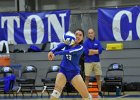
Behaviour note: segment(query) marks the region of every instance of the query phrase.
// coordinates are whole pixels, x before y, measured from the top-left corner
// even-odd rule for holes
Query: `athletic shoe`
[[[101,91],[98,92],[98,97],[101,98],[103,98],[103,95]]]

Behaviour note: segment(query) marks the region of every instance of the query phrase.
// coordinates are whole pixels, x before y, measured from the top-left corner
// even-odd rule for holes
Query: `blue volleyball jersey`
[[[100,58],[99,55],[100,53],[101,54],[103,49],[101,44],[99,40],[96,40],[94,37],[94,40],[92,40],[88,38],[88,40],[87,38],[85,42],[84,43],[84,53],[85,57],[84,58],[86,59],[84,59],[86,63],[95,62],[100,62]],[[90,55],[88,55],[89,53],[89,49],[92,49],[99,50],[99,54]]]
[[[79,71],[80,69],[79,64],[79,60],[83,52],[83,46],[82,45],[78,45],[74,47],[66,45],[67,44],[62,43],[58,45],[58,46],[51,50],[55,55],[63,55],[63,58],[61,64],[60,63],[61,68],[62,68],[67,71]],[[65,48],[64,49],[64,50],[61,49]]]

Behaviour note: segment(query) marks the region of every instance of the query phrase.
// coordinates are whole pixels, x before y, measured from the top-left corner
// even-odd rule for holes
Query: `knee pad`
[[[88,97],[83,99],[84,100],[93,100],[92,97],[91,93],[90,95],[89,93]]]
[[[92,96],[93,95],[89,94],[88,100],[92,100]]]
[[[51,95],[56,98],[59,98],[61,94],[59,91],[55,90],[54,89]]]

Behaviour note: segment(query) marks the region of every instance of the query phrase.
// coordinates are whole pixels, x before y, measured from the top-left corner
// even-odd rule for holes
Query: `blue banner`
[[[119,8],[99,8],[98,11],[98,37],[100,41],[127,41],[136,40],[140,39],[140,6],[134,6],[136,7]]]
[[[7,40],[9,43],[14,44],[37,44],[49,42],[60,42],[62,39],[62,35],[69,30],[70,11],[71,10],[63,10],[61,11],[43,12],[16,12],[8,13],[10,12],[4,13],[0,13],[0,41],[3,40]]]

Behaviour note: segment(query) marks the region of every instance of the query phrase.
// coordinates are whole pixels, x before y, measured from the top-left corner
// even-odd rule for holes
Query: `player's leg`
[[[81,95],[83,99],[84,100],[92,100],[92,96],[90,95],[84,82],[81,76],[82,75],[76,75],[71,81],[72,84],[75,88]]]
[[[64,74],[62,73],[58,73],[56,77],[55,86],[55,87],[51,95],[51,96],[50,100],[57,100],[60,96],[63,89],[66,83],[66,78]]]

